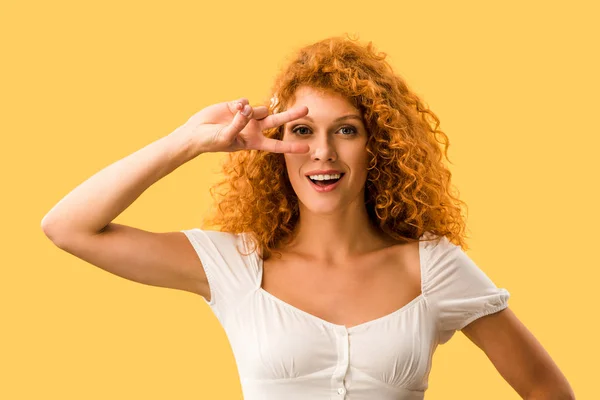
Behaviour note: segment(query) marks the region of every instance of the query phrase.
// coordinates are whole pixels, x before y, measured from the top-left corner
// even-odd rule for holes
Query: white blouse
[[[382,317],[351,327],[331,323],[293,306],[262,289],[262,260],[255,252],[248,256],[241,256],[236,249],[236,245],[246,254],[251,247],[246,235],[197,229],[181,230],[187,236],[199,256],[208,278],[211,300],[207,302],[224,328],[234,354],[245,400],[345,399],[350,400],[376,399],[383,400],[422,400],[427,387],[432,357],[437,345],[445,343],[459,330],[478,318],[508,308],[509,291],[496,286],[460,248],[445,237],[437,238],[428,232],[421,237],[435,240],[419,243],[421,274],[421,294],[399,309]]]

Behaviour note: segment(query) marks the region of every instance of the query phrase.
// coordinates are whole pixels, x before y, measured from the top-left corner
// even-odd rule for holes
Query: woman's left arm
[[[523,399],[532,400],[575,400],[575,395],[570,385],[550,356],[538,341],[510,309],[506,308],[502,311],[479,318],[472,322],[461,330],[473,343],[483,350],[498,371]]]

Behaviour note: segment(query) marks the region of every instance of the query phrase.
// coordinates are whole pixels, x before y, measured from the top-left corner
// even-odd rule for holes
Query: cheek
[[[356,178],[360,181],[366,180],[368,173],[367,169],[369,164],[369,154],[365,150],[355,154],[352,161],[352,167],[354,170],[354,174]]]
[[[353,148],[346,153],[348,158],[347,157],[348,162],[352,165],[353,168],[358,169],[366,169],[368,166],[369,157],[369,153],[367,152],[366,148],[361,147],[359,148]]]
[[[300,172],[301,163],[297,156],[285,154],[284,156],[285,162],[285,166],[289,177],[291,181],[296,180]]]

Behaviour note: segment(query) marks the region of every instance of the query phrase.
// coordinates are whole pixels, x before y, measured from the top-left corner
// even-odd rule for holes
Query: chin
[[[311,199],[308,201],[301,201],[304,209],[314,214],[320,214],[327,215],[334,214],[340,210],[341,206],[338,201],[328,200],[327,199],[319,201],[319,200],[315,201],[315,199]]]

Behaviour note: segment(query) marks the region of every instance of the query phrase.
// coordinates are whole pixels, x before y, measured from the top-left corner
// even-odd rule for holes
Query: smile
[[[340,178],[336,180],[316,181],[311,180],[308,176],[306,177],[308,180],[311,186],[318,192],[329,192],[333,190],[338,186],[340,181],[342,180],[346,173],[342,173]]]

